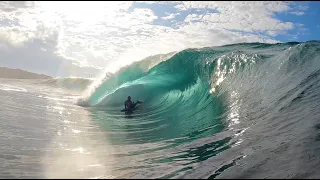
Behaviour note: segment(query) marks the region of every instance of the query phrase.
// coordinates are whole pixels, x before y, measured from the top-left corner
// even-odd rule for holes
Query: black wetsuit
[[[126,100],[124,104],[126,110],[127,109],[132,109],[138,104],[131,101],[127,100]]]

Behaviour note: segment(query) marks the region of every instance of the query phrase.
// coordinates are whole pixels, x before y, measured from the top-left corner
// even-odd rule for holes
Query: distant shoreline
[[[0,78],[17,79],[51,79],[52,77],[47,75],[34,73],[26,71],[19,69],[13,69],[4,67],[0,67]]]

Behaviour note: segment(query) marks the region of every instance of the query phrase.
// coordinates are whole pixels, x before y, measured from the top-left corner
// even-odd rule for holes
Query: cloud
[[[54,77],[58,76],[62,77],[69,76],[89,77],[98,73],[101,70],[93,67],[81,67],[76,61],[72,61],[64,58],[55,53],[56,50],[55,47],[56,42],[48,40],[49,41],[44,41],[41,39],[36,39],[36,38],[24,42],[24,46],[16,46],[10,43],[4,44],[0,47],[0,52],[1,56],[0,66],[3,66],[11,68],[18,68],[33,72],[44,74],[47,74]]]
[[[161,19],[166,20],[174,19],[175,17],[176,16],[180,14],[181,13],[176,13],[174,14],[170,14],[167,16],[161,18]]]
[[[290,12],[290,14],[298,15],[298,16],[306,14],[304,12],[300,11],[292,11],[294,12]]]
[[[305,12],[310,8],[307,6],[308,2],[299,2],[303,4],[295,4],[297,5],[292,7],[290,12],[288,13],[291,14],[299,16],[305,15]]]
[[[275,37],[280,34],[284,34],[297,27],[301,29],[303,26],[281,20],[276,17],[276,13],[284,13],[295,14],[304,13],[309,6],[287,2],[273,2],[261,1],[255,2],[199,1],[150,1],[134,2],[130,1],[122,2],[61,2],[57,1],[49,2],[3,2],[0,5],[0,65],[20,68],[51,75],[66,76],[75,76],[98,72],[102,67],[114,71],[121,66],[151,55],[182,50],[186,48],[197,48],[243,42],[266,42],[270,43],[279,42]]]
[[[42,22],[33,14],[25,13],[31,10],[27,8],[34,8],[34,4],[30,4],[29,2],[1,2],[1,10],[3,10],[1,16],[2,23],[8,25],[0,27],[0,66],[3,66],[11,68],[18,68],[33,72],[51,75],[52,76],[71,76],[71,75],[83,77],[87,77],[100,71],[98,68],[87,66],[82,68],[78,61],[65,58],[58,53],[58,40],[61,35],[59,32],[59,27],[47,25],[48,22]],[[26,14],[28,16],[21,17]]]
[[[196,14],[189,14],[185,20],[186,22],[190,22],[199,21],[210,24],[214,27],[218,28],[222,28],[230,30],[235,30],[249,32],[273,32],[274,34],[278,34],[285,30],[289,30],[293,28],[293,23],[289,22],[283,22],[273,17],[273,12],[280,12],[290,9],[286,3],[276,2],[251,2],[253,3],[245,2],[211,2],[206,5],[197,3],[185,2],[183,7],[188,8],[214,8],[218,10],[218,13]],[[179,5],[177,8],[181,8]]]
[[[307,4],[299,4],[301,5],[297,5],[296,8],[297,9],[301,11],[307,11],[309,8]]]

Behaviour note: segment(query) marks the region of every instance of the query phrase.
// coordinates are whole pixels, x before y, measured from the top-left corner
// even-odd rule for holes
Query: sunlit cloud
[[[40,2],[8,2],[2,1],[0,5],[0,66],[16,67],[31,71],[44,73],[54,76],[85,76],[96,73],[105,68],[114,71],[121,66],[125,65],[151,55],[182,50],[186,48],[197,48],[244,42],[261,42],[272,43],[279,42],[276,36],[287,33],[296,28],[306,28],[302,25],[298,25],[294,22],[286,21],[277,18],[276,13],[284,13],[302,16],[309,8],[305,5],[297,5],[293,2],[271,2],[264,1],[252,2],[206,1],[202,2],[194,1],[152,1],[132,2],[134,1],[115,2],[68,2],[64,1]]]

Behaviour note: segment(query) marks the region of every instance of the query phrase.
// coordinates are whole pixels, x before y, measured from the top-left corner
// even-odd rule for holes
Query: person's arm
[[[138,104],[133,102],[132,107],[133,108]]]
[[[126,110],[127,109],[127,105],[125,100],[124,105]]]

